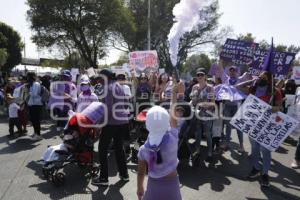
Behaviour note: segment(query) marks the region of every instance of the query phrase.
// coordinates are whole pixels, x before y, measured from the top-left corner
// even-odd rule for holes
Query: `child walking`
[[[7,97],[7,102],[9,106],[8,105],[9,117],[9,138],[14,138],[15,136],[14,130],[14,126],[16,126],[18,131],[16,136],[22,135],[21,134],[22,132],[18,116],[18,110],[20,109],[19,105],[15,102],[15,98],[11,96],[11,94],[10,93]]]
[[[144,145],[139,149],[138,158],[139,159],[138,166],[137,189],[137,195],[139,199],[148,200],[170,199],[175,200],[182,200],[180,191],[178,174],[176,169],[179,161],[177,157],[178,145],[178,132],[176,120],[174,116],[177,91],[177,85],[174,85],[171,106],[171,111],[170,116],[164,108],[157,106],[152,107],[148,112],[146,118],[146,127],[149,132],[148,138]],[[146,190],[145,192],[143,184],[145,175],[147,170],[148,168],[148,181]]]

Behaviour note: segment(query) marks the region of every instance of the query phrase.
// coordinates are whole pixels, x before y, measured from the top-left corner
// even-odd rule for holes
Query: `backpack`
[[[45,86],[41,85],[41,93],[40,93],[42,101],[43,102],[45,103],[48,102],[50,96],[50,92],[48,90]]]

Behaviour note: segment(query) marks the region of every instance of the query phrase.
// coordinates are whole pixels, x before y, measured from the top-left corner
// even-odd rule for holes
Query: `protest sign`
[[[291,64],[295,58],[295,54],[294,53],[284,52],[278,52],[276,51],[272,53],[271,62],[271,69],[272,74],[277,75],[287,75],[289,71],[289,68]],[[250,74],[255,75],[259,75],[263,70],[263,66],[264,60],[266,57],[268,53],[268,51],[260,50],[262,49],[257,49],[254,54],[253,59],[253,60],[249,65],[249,70]]]
[[[129,68],[130,66],[131,70],[135,70],[138,74],[139,73],[147,71],[153,71],[151,70],[157,71],[158,67],[159,67],[158,62],[158,56],[156,51],[138,51],[134,52],[130,52],[129,55]]]
[[[217,64],[213,64],[210,68],[209,73],[207,73],[211,76],[215,76],[217,78],[221,78],[223,73],[224,73],[224,69],[220,66]]]
[[[165,69],[164,68],[160,68],[159,71],[159,75],[161,75],[161,74],[165,73]]]
[[[76,81],[77,75],[81,74],[79,73],[79,69],[77,68],[71,68],[72,82],[76,82],[77,80]]]
[[[275,151],[285,139],[297,127],[299,122],[293,118],[285,114],[280,112],[276,113],[272,113],[271,106],[253,95],[249,95],[230,122],[234,127],[246,134],[251,138],[266,148],[271,151]]]
[[[252,62],[254,53],[256,49],[257,49],[259,44],[251,42],[247,42],[238,40],[231,39],[227,39],[224,45],[220,54],[220,58],[225,61],[229,61],[234,63],[238,65],[247,65]]]
[[[268,51],[259,48],[259,44],[255,43],[248,42],[230,39],[227,39],[224,45],[220,54],[220,58],[225,61],[229,61],[234,63],[238,65],[249,65],[249,73],[256,76],[260,74],[263,69],[263,64],[266,57],[268,53]],[[279,76],[280,75],[287,75],[289,71],[289,67],[295,58],[295,53],[273,51],[271,58],[272,65],[271,63],[271,72],[275,75]]]
[[[286,108],[294,104],[295,102],[296,95],[292,95],[286,94],[285,97],[286,98],[285,102],[285,106]]]
[[[288,115],[293,118],[299,121],[297,122],[300,122],[300,105],[298,104],[294,104],[288,107],[287,115]],[[300,123],[297,128],[293,131],[291,135],[298,136],[300,136]]]
[[[300,83],[300,66],[294,66],[293,69],[292,80],[293,78],[298,86]]]
[[[96,73],[93,67],[89,68],[87,70],[88,77],[92,77],[96,75]]]

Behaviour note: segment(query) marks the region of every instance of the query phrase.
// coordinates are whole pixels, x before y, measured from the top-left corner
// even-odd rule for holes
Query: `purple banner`
[[[271,72],[276,75],[287,75],[289,71],[291,65],[295,58],[295,53],[283,52],[273,52],[271,60]],[[258,75],[262,70],[265,57],[266,58],[268,51],[264,51],[259,49],[258,50],[254,52],[253,61],[249,66],[249,70],[250,74],[254,75]]]
[[[223,47],[222,51],[220,55],[220,58],[226,61],[229,61],[234,63],[238,65],[247,65],[252,62],[254,53],[257,48],[258,48],[258,44],[256,43],[242,41],[230,39],[227,39]]]
[[[255,43],[248,42],[230,39],[227,39],[223,47],[220,57],[223,60],[232,62],[238,65],[248,65],[250,74],[255,75],[259,75],[262,70],[264,61],[267,55],[268,51],[262,50],[259,48],[259,44]],[[289,71],[289,67],[295,58],[295,53],[283,52],[273,52],[272,57],[272,65],[271,72],[275,75],[279,76],[280,75],[287,75]]]

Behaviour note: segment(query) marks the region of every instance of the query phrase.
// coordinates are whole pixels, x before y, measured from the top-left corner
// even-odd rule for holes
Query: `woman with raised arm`
[[[148,138],[144,145],[140,147],[138,155],[139,160],[138,165],[137,188],[137,195],[139,200],[143,199],[144,200],[165,199],[180,200],[182,199],[180,193],[179,180],[177,172],[178,158],[177,159],[178,143],[178,135],[179,131],[177,128],[177,122],[174,115],[176,114],[175,107],[177,93],[178,91],[177,84],[175,84],[173,88],[173,93],[171,103],[171,110],[170,115],[164,108],[157,106],[152,107],[148,112],[146,118],[146,127],[149,132]],[[146,192],[144,189],[144,180],[147,169],[148,169],[148,182]]]

